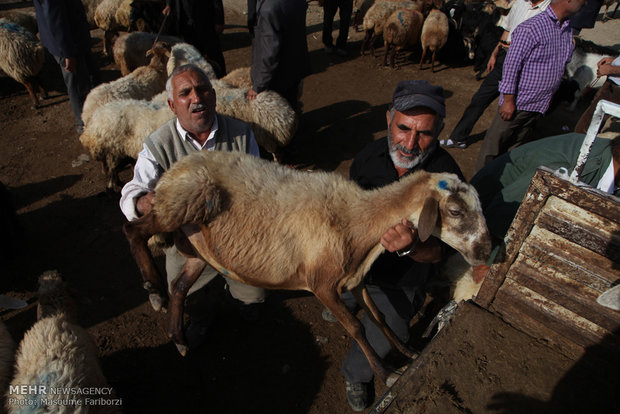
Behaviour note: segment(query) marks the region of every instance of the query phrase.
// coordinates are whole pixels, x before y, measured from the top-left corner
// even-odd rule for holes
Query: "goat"
[[[151,304],[155,310],[161,310],[167,293],[165,279],[160,276],[146,242],[153,234],[175,232],[177,248],[188,256],[185,266],[170,286],[170,315],[169,334],[183,356],[188,351],[182,334],[183,302],[188,291],[208,262],[222,274],[247,284],[265,288],[310,291],[326,306],[361,347],[377,377],[390,384],[398,377],[388,371],[366,339],[360,322],[346,307],[339,296],[343,290],[351,290],[360,304],[400,352],[409,357],[415,356],[385,324],[381,315],[366,290],[363,279],[372,264],[384,250],[380,240],[385,231],[405,217],[417,226],[420,238],[424,242],[432,233],[460,252],[472,264],[485,263],[490,254],[490,239],[475,190],[453,174],[433,174],[421,171],[379,189],[368,191],[339,175],[326,172],[301,172],[245,154],[214,151],[200,151],[177,162],[162,176],[155,189],[154,203],[149,213],[124,225],[123,229],[141,273]]]

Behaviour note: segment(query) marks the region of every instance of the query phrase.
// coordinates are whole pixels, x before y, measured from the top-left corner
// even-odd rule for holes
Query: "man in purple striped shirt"
[[[536,122],[547,110],[553,95],[559,87],[566,65],[571,59],[573,48],[572,34],[568,18],[577,13],[587,0],[552,0],[550,6],[544,11],[520,24],[512,33],[512,41],[503,66],[502,80],[499,85],[500,97],[500,106],[498,114],[487,131],[477,162],[476,171],[480,170],[485,164],[501,154],[526,142],[527,135],[533,128]]]

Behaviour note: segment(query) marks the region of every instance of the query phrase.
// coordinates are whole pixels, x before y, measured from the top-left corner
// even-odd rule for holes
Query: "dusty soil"
[[[249,324],[240,319],[233,304],[224,298],[221,283],[214,283],[209,292],[216,318],[208,345],[182,358],[166,337],[166,315],[152,312],[120,228],[125,220],[118,207],[118,197],[104,194],[105,181],[99,164],[85,159],[59,71],[50,57],[41,75],[52,96],[34,111],[24,88],[9,78],[0,77],[0,180],[11,190],[23,232],[23,240],[15,241],[12,259],[0,263],[0,292],[26,300],[30,305],[20,311],[3,311],[2,317],[17,342],[36,319],[36,278],[45,270],[58,268],[80,299],[80,322],[93,336],[98,344],[104,373],[123,401],[124,412],[308,413],[316,414],[349,412],[339,367],[351,340],[341,327],[321,320],[321,305],[311,294],[273,291],[258,322]],[[395,84],[402,79],[426,79],[445,88],[448,114],[444,135],[452,129],[479,83],[475,80],[471,66],[451,67],[442,64],[436,73],[418,67],[419,51],[404,59],[397,70],[380,67],[380,59],[358,55],[362,34],[351,32],[349,57],[326,56],[321,46],[321,9],[312,1],[308,21],[308,38],[314,73],[306,79],[302,98],[303,114],[297,136],[287,151],[286,161],[302,168],[322,169],[346,175],[353,156],[368,143],[384,134],[386,110]],[[243,14],[227,9],[227,26],[222,38],[228,70],[249,65],[251,48]],[[572,127],[588,102],[582,102],[575,113],[569,113],[561,106],[542,123],[536,134],[543,136],[561,133],[563,126]],[[480,141],[465,150],[451,150],[467,177],[471,177]],[[101,31],[94,31],[94,48],[101,65],[104,81],[121,76],[117,68],[101,55]],[[476,135],[485,131],[497,109],[492,105],[473,131]],[[421,348],[425,343],[419,339],[428,317],[413,326],[415,346]],[[556,372],[540,371],[538,382],[556,382]],[[460,349],[447,346],[441,358],[459,357]],[[132,175],[128,167],[120,177],[127,181]],[[480,383],[461,392],[479,392]],[[377,396],[387,389],[377,382]],[[30,5],[3,3],[4,8]],[[453,404],[446,410],[459,411]],[[455,370],[470,369],[456,365]]]

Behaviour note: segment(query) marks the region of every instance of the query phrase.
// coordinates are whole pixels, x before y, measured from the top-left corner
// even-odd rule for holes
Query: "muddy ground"
[[[233,305],[223,297],[221,283],[214,283],[209,293],[216,318],[208,345],[182,358],[166,337],[166,316],[152,312],[120,228],[125,220],[118,207],[118,196],[107,196],[100,165],[84,157],[58,67],[49,59],[41,75],[52,96],[34,111],[24,88],[9,78],[0,77],[0,180],[12,191],[24,238],[15,242],[11,259],[0,264],[0,292],[26,300],[29,306],[19,311],[4,310],[1,315],[16,341],[35,320],[36,279],[44,270],[59,269],[79,298],[80,322],[97,341],[104,373],[122,399],[124,412],[180,413],[191,412],[242,413],[349,413],[340,366],[351,340],[341,327],[321,320],[321,304],[307,293],[273,291],[258,322],[249,324],[240,319]],[[348,57],[325,55],[321,43],[321,9],[312,1],[308,17],[308,39],[314,73],[306,79],[302,98],[303,112],[299,130],[286,155],[286,161],[297,166],[332,171],[346,176],[352,157],[368,143],[384,135],[386,109],[396,82],[405,79],[426,79],[445,88],[447,103],[446,135],[453,127],[478,86],[471,67],[440,65],[436,72],[418,67],[419,51],[407,56],[397,70],[382,67],[378,58],[358,55],[362,34],[351,31]],[[251,48],[243,14],[228,8],[223,43],[228,70],[250,65]],[[564,126],[571,128],[588,103],[583,101],[572,114],[562,105],[542,123],[536,133],[541,136],[560,134]],[[116,66],[101,55],[101,31],[93,31],[93,49],[101,64],[104,81],[121,76]],[[451,150],[467,178],[471,177],[480,141],[465,150]],[[492,105],[473,131],[481,139],[497,108]],[[422,348],[419,332],[425,328],[428,317],[414,324],[413,345]],[[559,381],[553,372],[543,372],[539,382]],[[3,2],[3,8],[20,7],[30,10],[29,4]],[[458,357],[460,349],[445,349],[443,358]],[[123,172],[122,179],[127,180],[132,176],[130,167]],[[377,396],[387,389],[377,382]],[[449,405],[458,413],[464,407]]]

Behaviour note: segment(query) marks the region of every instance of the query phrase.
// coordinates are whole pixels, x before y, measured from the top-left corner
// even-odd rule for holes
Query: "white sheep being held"
[[[67,301],[68,295],[57,272],[45,272],[40,279],[38,321],[26,332],[16,355],[15,376],[10,384],[16,387],[7,394],[7,408],[9,413],[110,413],[119,412],[117,407],[109,405],[87,405],[85,398],[113,398],[109,393],[110,389],[99,365],[97,355],[98,351],[95,342],[87,331],[72,321],[72,312],[63,308],[75,305]],[[31,388],[22,389],[24,385],[35,387],[45,387],[45,390],[62,388],[76,390],[94,387],[107,390],[94,395],[53,393],[49,392],[33,393]],[[22,399],[35,400],[39,405],[25,404],[14,401]],[[61,400],[72,399],[76,404],[59,404]]]
[[[390,384],[395,380],[368,342],[358,319],[346,308],[340,296],[343,291],[350,290],[400,352],[410,357],[415,356],[382,321],[382,316],[368,295],[363,279],[372,264],[384,250],[379,240],[386,230],[406,218],[417,226],[421,241],[433,234],[460,252],[473,264],[484,264],[490,255],[490,240],[476,191],[453,174],[415,173],[380,189],[368,191],[339,175],[325,172],[302,172],[244,154],[214,151],[202,151],[186,157],[173,165],[161,178],[155,190],[156,194],[151,212],[136,220],[125,224],[124,231],[143,278],[152,306],[159,311],[168,295],[165,280],[158,272],[146,242],[153,234],[176,231],[178,248],[189,255],[185,266],[170,288],[170,334],[183,355],[187,350],[182,332],[183,304],[187,292],[206,265],[205,260],[222,274],[250,285],[266,288],[311,291],[326,306],[361,347],[377,377]]]

